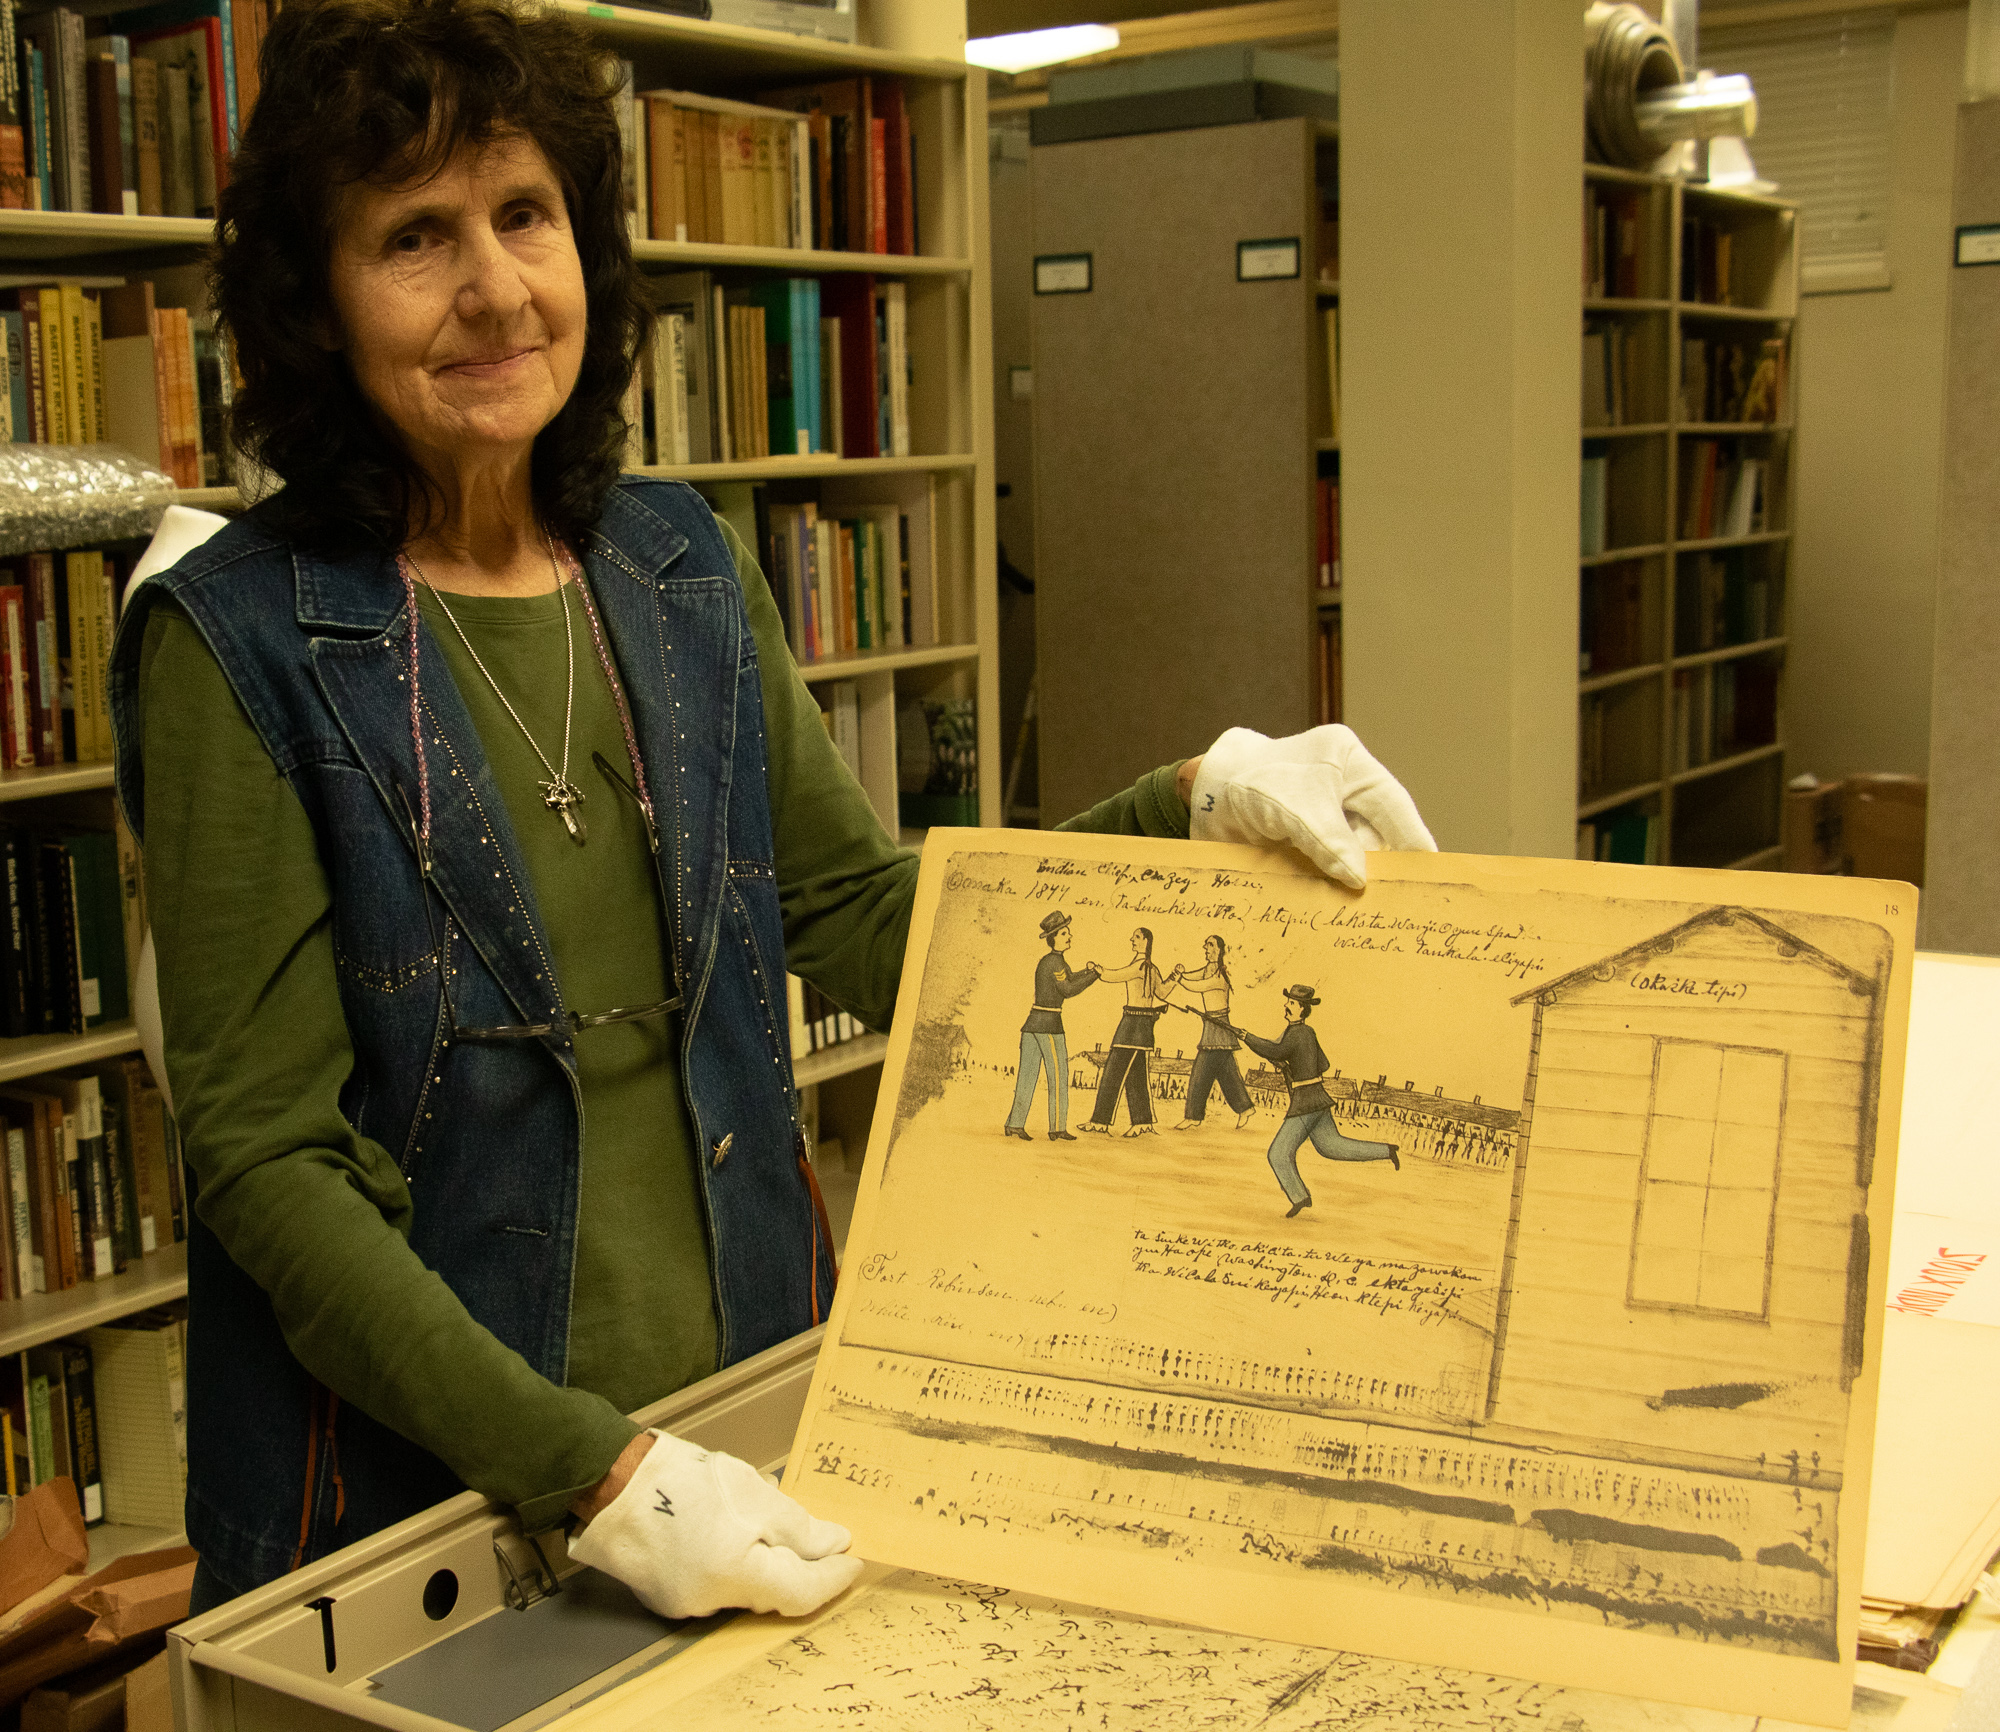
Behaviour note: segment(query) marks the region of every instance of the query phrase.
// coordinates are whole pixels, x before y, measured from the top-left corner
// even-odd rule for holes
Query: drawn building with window
[[[1623,952],[1520,993],[1534,1020],[1485,1414],[1494,1426],[1600,1437],[1617,1453],[1828,1484],[1842,1458],[1845,1392],[1859,1364],[1869,1253],[1865,1208],[1873,1155],[1888,942],[1865,974],[1751,910],[1716,907]]]

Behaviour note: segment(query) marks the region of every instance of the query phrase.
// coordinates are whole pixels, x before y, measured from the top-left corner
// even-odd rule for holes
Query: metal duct
[[[1636,122],[1655,156],[1679,143],[1727,136],[1745,138],[1755,135],[1758,113],[1756,97],[1748,76],[1701,73],[1694,82],[1661,88],[1644,95],[1636,105]]]
[[[1686,75],[1670,35],[1635,5],[1595,3],[1586,11],[1586,124],[1591,153],[1600,161],[1637,170],[1649,166],[1665,148],[1651,141],[1639,123],[1637,107],[1641,99],[1684,84]]]

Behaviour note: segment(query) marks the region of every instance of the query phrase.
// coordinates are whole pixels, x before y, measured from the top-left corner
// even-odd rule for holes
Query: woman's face
[[[1206,961],[1212,965],[1220,961],[1221,947],[1217,939],[1212,936],[1203,940],[1203,954]]]
[[[1145,955],[1145,937],[1142,929],[1135,929],[1131,936],[1131,941],[1134,957],[1139,959]]]
[[[343,195],[331,255],[331,290],[339,329],[335,335],[363,394],[428,469],[480,463],[524,453],[567,400],[579,373],[588,318],[583,277],[559,182],[538,145],[518,136],[460,149],[434,178],[415,186],[353,185]]]

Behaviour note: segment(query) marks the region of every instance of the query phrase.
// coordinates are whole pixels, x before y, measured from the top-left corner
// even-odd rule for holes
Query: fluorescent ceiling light
[[[1112,50],[1119,46],[1120,36],[1114,27],[1086,24],[1007,34],[968,40],[964,56],[969,63],[1011,75]]]

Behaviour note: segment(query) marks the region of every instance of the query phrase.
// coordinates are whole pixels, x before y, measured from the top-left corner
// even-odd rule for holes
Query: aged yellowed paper
[[[1071,1606],[1031,1594],[877,1567],[853,1590],[809,1622],[741,1618],[645,1675],[563,1719],[564,1732],[632,1732],[661,1725],[696,1726],[707,1732],[865,1725],[905,1732],[1032,1732],[1036,1728],[1171,1732],[1198,1725],[1270,1732],[1787,1732],[1787,1722],[1239,1636]],[[1942,1732],[1959,1695],[1911,1674],[1861,1667],[1852,1694],[1854,1732]]]
[[[894,1037],[842,1281],[787,1484],[874,1559],[1249,1635],[1827,1725],[1846,1721],[1853,1645],[1914,912],[1910,891],[1866,882],[1441,856],[1373,855],[1367,892],[1344,892],[1287,855],[1127,838],[938,831],[926,853]]]

